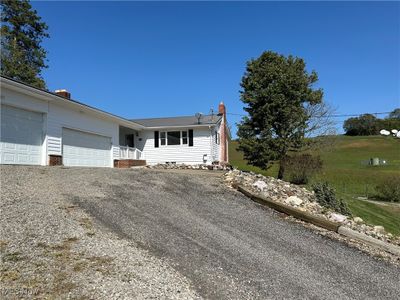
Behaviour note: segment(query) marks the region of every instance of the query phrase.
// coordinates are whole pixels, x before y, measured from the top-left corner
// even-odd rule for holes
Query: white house
[[[51,165],[102,167],[127,167],[135,165],[164,163],[207,164],[228,162],[228,135],[225,106],[221,102],[219,106],[219,113],[215,115],[129,120],[95,108],[71,99],[68,91],[58,90],[53,93],[1,76],[1,124],[0,147],[0,164]]]

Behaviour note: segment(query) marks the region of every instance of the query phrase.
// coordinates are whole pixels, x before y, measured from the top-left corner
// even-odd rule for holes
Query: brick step
[[[114,167],[117,168],[128,168],[136,166],[144,166],[147,164],[146,161],[147,160],[128,159],[123,159],[125,160],[114,160]]]

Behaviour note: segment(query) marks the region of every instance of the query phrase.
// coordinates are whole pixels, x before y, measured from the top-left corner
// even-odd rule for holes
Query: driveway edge
[[[370,246],[380,249],[395,255],[400,256],[400,247],[393,245],[371,237],[367,235],[353,230],[344,226],[342,226],[338,223],[327,220],[321,218],[279,202],[268,199],[258,194],[256,194],[242,186],[240,185],[236,186],[236,189],[254,201],[267,206],[278,211],[323,228],[340,234],[351,239],[367,244]]]

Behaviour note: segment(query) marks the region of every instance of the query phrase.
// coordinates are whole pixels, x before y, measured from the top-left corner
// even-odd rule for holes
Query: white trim
[[[176,146],[185,147],[189,147],[189,134],[188,132],[190,128],[189,128],[185,130],[173,130],[159,131],[159,147],[178,147]],[[180,132],[180,144],[170,145],[168,145],[168,132]],[[162,133],[165,133],[165,145],[162,145],[161,140],[162,139],[161,136]],[[186,132],[186,139],[187,141],[185,145],[183,142],[183,132]]]

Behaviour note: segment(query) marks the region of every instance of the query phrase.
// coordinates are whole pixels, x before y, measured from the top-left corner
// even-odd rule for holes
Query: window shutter
[[[157,148],[159,147],[159,131],[154,131],[154,147]]]
[[[193,146],[193,130],[191,129],[188,130],[189,140],[189,146]]]

